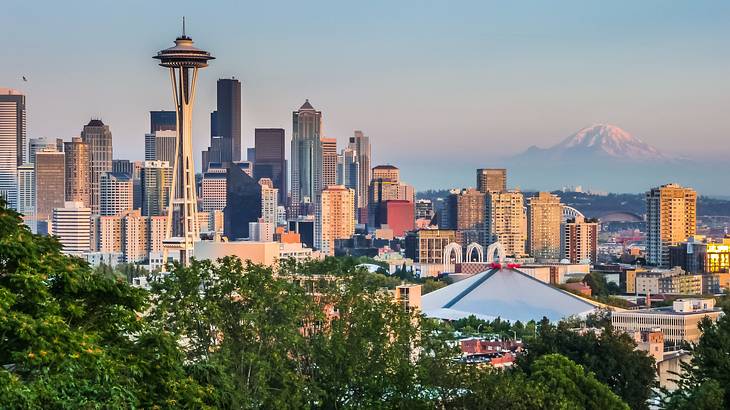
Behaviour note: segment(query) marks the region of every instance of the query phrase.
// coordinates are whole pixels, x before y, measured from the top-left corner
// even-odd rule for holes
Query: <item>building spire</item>
[[[184,37],[186,36],[185,29],[185,16],[183,16],[182,19],[182,37]]]

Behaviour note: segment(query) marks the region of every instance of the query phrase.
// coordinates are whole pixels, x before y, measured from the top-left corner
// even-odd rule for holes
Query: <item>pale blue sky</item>
[[[403,169],[404,178],[421,188],[473,185],[473,169],[495,158],[515,154],[531,145],[550,146],[583,126],[597,122],[613,123],[665,151],[692,157],[726,158],[730,152],[730,46],[730,1],[524,1],[520,2],[456,1],[281,2],[153,1],[5,1],[0,29],[0,84],[27,92],[29,136],[72,137],[91,116],[99,117],[112,126],[116,157],[142,159],[143,135],[148,127],[148,110],[172,107],[167,73],[150,58],[157,50],[170,46],[180,30],[180,16],[187,15],[189,35],[217,58],[200,78],[195,120],[196,162],[208,140],[209,112],[214,109],[215,80],[234,75],[243,82],[243,146],[252,144],[254,127],[285,127],[290,134],[291,112],[307,98],[324,113],[325,135],[343,140],[358,128],[371,136],[376,163],[394,163]],[[438,161],[442,174],[432,177],[425,172],[428,161]],[[20,81],[22,74],[31,79],[27,84]],[[573,181],[556,181],[556,188]]]

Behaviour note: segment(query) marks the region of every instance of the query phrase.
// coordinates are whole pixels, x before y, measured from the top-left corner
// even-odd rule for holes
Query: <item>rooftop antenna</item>
[[[183,16],[182,19],[182,35],[183,37],[187,36],[185,34],[185,16]]]

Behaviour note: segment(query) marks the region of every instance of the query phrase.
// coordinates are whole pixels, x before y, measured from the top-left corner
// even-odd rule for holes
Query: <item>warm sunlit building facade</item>
[[[489,243],[500,241],[507,255],[513,255],[517,257],[521,257],[525,255],[526,226],[523,194],[518,191],[511,191],[507,192],[488,192],[486,202],[487,209],[486,228],[486,233]]]
[[[559,259],[561,255],[560,253],[562,212],[563,206],[558,196],[545,192],[541,192],[536,196],[530,198],[527,210],[528,252],[532,257],[540,259]]]
[[[646,193],[647,215],[647,264],[663,267],[669,267],[669,247],[684,241],[696,233],[696,210],[697,194],[693,189],[680,186],[676,184],[667,184],[650,190]]]
[[[348,239],[354,234],[355,226],[354,210],[355,208],[355,191],[340,185],[335,185],[328,187],[322,191],[321,216],[321,240],[319,249],[327,255],[334,255],[336,239]]]

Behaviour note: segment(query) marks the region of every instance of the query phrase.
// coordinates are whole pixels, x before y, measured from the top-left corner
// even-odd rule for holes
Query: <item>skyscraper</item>
[[[89,206],[90,202],[90,146],[79,137],[73,137],[71,141],[64,143],[65,165],[65,200],[69,202],[82,202],[85,206]]]
[[[63,253],[74,255],[79,255],[90,250],[91,246],[91,210],[80,202],[65,202],[62,207],[57,207],[52,210],[52,231],[53,235],[57,236],[63,248]]]
[[[398,168],[392,165],[378,165],[372,169],[372,179],[369,183],[368,212],[368,224],[374,228],[378,228],[383,222],[379,221],[378,217],[381,213],[379,207],[389,200],[396,200],[401,199],[400,186],[400,173]]]
[[[0,197],[4,197],[10,207],[16,208],[18,183],[17,178],[17,167],[25,163],[26,129],[26,117],[25,96],[19,91],[7,88],[0,88]]]
[[[228,79],[219,79],[217,82],[217,113],[216,117],[217,125],[217,135],[223,137],[223,141],[221,154],[222,162],[241,161],[241,85],[240,81],[234,78]]]
[[[65,200],[65,162],[64,153],[50,149],[37,152],[35,160],[36,215],[38,221],[48,221],[52,214],[53,208],[63,208]]]
[[[177,127],[177,120],[175,111],[167,111],[162,110],[158,111],[150,111],[150,134],[153,134],[158,131],[176,131]]]
[[[326,188],[329,186],[337,184],[337,142],[335,138],[321,138],[322,152],[322,189]]]
[[[177,132],[174,130],[161,130],[149,134],[145,134],[145,160],[150,161],[160,160],[163,161],[168,161],[171,165],[174,162],[177,138]]]
[[[186,35],[183,19],[183,34],[175,39],[175,46],[160,51],[153,58],[160,60],[159,65],[169,69],[173,87],[172,91],[176,106],[177,132],[176,157],[173,165],[175,186],[171,189],[165,238],[163,260],[167,257],[168,251],[179,252],[178,260],[186,266],[193,251],[195,242],[199,240],[199,225],[197,219],[197,202],[195,184],[195,173],[192,149],[192,115],[198,70],[207,66],[209,61],[213,59],[209,52],[196,48],[191,38]]]
[[[168,205],[170,190],[172,183],[172,175],[173,171],[168,162],[164,161],[145,161],[144,166],[141,171],[141,194],[142,200],[141,215],[146,216],[159,216],[166,215],[166,210]]]
[[[22,214],[29,217],[25,220],[34,218],[35,214],[35,176],[34,178],[35,169],[34,164],[26,163],[18,167],[18,190],[17,211]]]
[[[82,141],[89,145],[90,157],[90,202],[89,206],[95,214],[99,214],[100,196],[100,186],[101,174],[112,171],[112,160],[113,156],[112,139],[112,134],[108,126],[98,119],[92,119],[88,124],[84,126],[81,135]]]
[[[100,186],[101,191],[100,198],[100,210],[99,214],[102,216],[110,216],[124,213],[133,210],[133,183],[131,175],[124,173],[107,172],[101,175]]]
[[[278,189],[278,200],[279,204],[286,205],[288,188],[287,179],[287,162],[285,158],[285,133],[284,129],[278,128],[255,128],[255,153],[254,173],[256,179],[267,178],[271,179],[274,187]]]
[[[677,245],[696,233],[696,206],[697,194],[693,189],[683,187],[677,184],[667,184],[652,189],[646,193],[647,219],[647,264],[663,267],[669,267],[669,247]]]
[[[226,177],[226,187],[227,191],[226,200],[226,206],[224,210],[224,233],[230,240],[241,239],[249,238],[249,222],[257,222],[261,215],[262,196],[261,195],[261,185],[237,164],[229,164]]]
[[[486,168],[484,169],[477,169],[477,189],[481,192],[485,193],[490,192],[506,192],[506,169],[500,168]]]
[[[523,194],[517,191],[503,192],[498,192],[488,192],[486,202],[487,207],[486,234],[489,239],[489,244],[498,241],[503,245],[506,254],[521,257],[525,254],[525,224],[524,201]]]
[[[529,198],[527,214],[528,252],[530,256],[540,259],[560,259],[561,255],[560,251],[562,212],[563,206],[558,196],[545,192],[540,192],[537,196]]]
[[[53,139],[45,137],[39,137],[35,138],[30,138],[28,144],[28,162],[34,163],[35,159],[35,153],[42,150],[55,150],[60,152],[64,152],[64,145],[63,140],[59,138]]]
[[[299,110],[293,112],[293,130],[291,155],[292,161],[291,200],[296,214],[300,213],[299,205],[306,203],[315,203],[319,201],[319,194],[322,188],[322,146],[321,142],[322,112],[317,112],[307,99]]]
[[[315,234],[315,248],[319,249],[327,255],[334,256],[335,252],[335,240],[340,239],[349,239],[354,234],[355,226],[354,212],[355,204],[355,195],[354,190],[345,187],[341,185],[333,185],[323,189],[321,197],[321,220],[320,235]]]
[[[348,147],[342,150],[341,154],[337,158],[337,184],[346,186],[346,187],[355,191],[356,203],[359,203],[360,193],[361,189],[360,182],[360,165],[357,153],[354,149]]]
[[[358,192],[357,204],[358,208],[368,208],[368,196],[367,187],[369,186],[371,179],[371,147],[369,137],[365,136],[362,131],[356,130],[353,137],[350,136],[348,148],[353,149],[356,153],[360,167],[359,184],[361,188]]]

